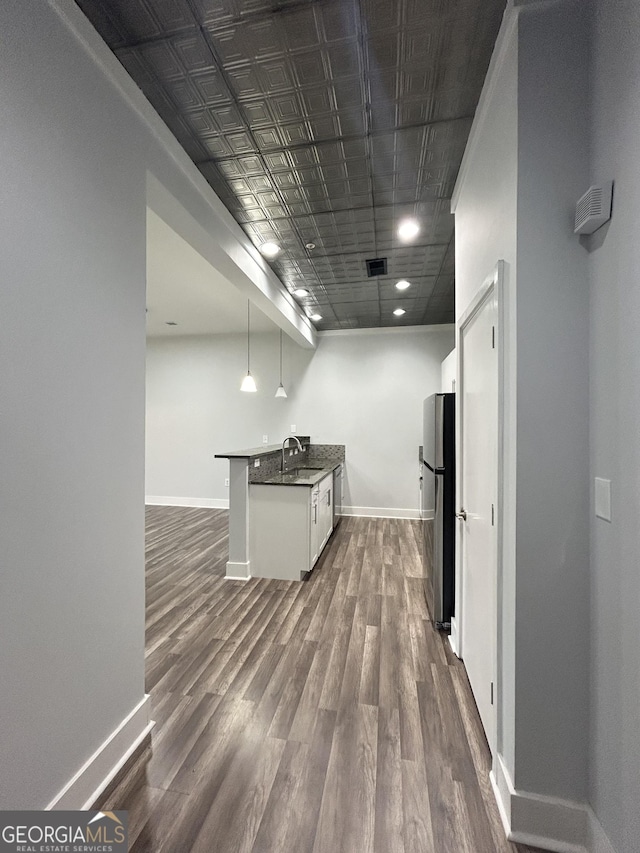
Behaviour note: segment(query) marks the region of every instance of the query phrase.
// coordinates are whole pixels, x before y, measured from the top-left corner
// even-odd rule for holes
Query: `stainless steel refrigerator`
[[[425,509],[423,528],[425,571],[425,594],[431,618],[439,629],[449,630],[454,611],[455,577],[455,393],[439,393],[429,397],[424,401],[423,482]]]

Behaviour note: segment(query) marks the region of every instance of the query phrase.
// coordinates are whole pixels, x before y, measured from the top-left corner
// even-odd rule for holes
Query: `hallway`
[[[366,853],[531,853],[531,848],[506,842],[488,779],[490,758],[462,664],[453,656],[445,639],[431,628],[422,593],[419,521],[345,517],[309,580],[301,584],[255,579],[245,583],[223,580],[227,543],[227,512],[220,510],[147,507],[147,691],[151,693],[156,726],[149,743],[103,797],[99,809],[129,809],[131,851],[137,853]]]

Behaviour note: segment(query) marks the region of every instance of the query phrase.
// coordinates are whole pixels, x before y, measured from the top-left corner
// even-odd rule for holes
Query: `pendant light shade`
[[[280,378],[279,385],[276,391],[275,396],[277,398],[286,398],[287,394],[282,382],[282,359],[283,347],[282,330],[280,330],[280,372],[279,376]]]
[[[243,392],[255,393],[257,389],[255,381],[250,372],[250,300],[248,300],[247,317],[247,373],[241,384],[240,390]]]
[[[257,392],[257,389],[255,381],[249,371],[244,378],[241,384],[241,391],[246,392],[250,392],[254,393]]]

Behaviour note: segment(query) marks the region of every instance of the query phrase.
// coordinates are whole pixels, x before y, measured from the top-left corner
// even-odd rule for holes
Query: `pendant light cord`
[[[283,348],[282,329],[280,329],[280,385],[282,385],[282,362]]]
[[[250,373],[250,300],[248,300],[247,317],[248,318],[247,323],[247,353],[248,363],[247,361],[248,369],[247,373]]]

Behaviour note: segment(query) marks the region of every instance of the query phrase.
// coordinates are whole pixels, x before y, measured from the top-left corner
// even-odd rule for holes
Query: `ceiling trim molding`
[[[288,334],[303,346],[314,348],[316,344],[316,329],[293,300],[280,280],[264,260],[240,226],[235,220],[147,99],[77,5],[74,0],[47,0],[49,5],[96,65],[164,149],[179,170],[208,205],[237,242],[239,251],[238,256],[229,259],[240,271],[244,280],[242,289],[251,289],[251,281],[257,292],[270,300],[269,291],[279,292],[281,305],[276,307],[277,318],[271,317]],[[256,301],[264,312],[263,298]],[[281,312],[283,305],[287,306],[286,313]],[[253,277],[259,272],[258,281]],[[256,292],[250,297],[255,301]]]
[[[354,329],[328,330],[317,332],[318,338],[338,336],[386,335],[411,334],[429,334],[436,332],[447,331],[453,333],[455,332],[455,323],[439,324],[395,327],[377,327]]]

